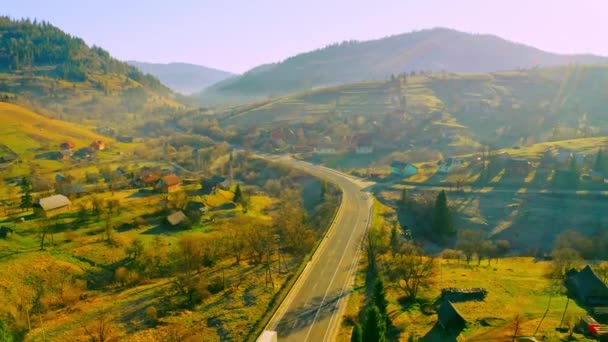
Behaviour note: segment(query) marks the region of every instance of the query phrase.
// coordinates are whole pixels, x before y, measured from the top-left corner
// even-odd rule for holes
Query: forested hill
[[[49,23],[27,20],[16,20],[6,17],[0,17],[0,92],[5,97],[13,97],[20,102],[32,102],[39,106],[62,115],[69,119],[79,115],[102,115],[106,113],[127,112],[142,112],[165,106],[171,107],[180,106],[174,100],[175,94],[153,76],[144,74],[136,68],[114,58],[106,51],[99,47],[90,47],[81,39],[70,35]]]
[[[608,60],[603,57],[588,55],[561,55],[547,52],[528,46],[508,41],[496,36],[488,35],[470,34],[449,29],[437,28],[392,36],[381,39],[361,42],[353,41],[336,44],[314,51],[297,55],[278,63],[256,68],[238,77],[221,82],[207,89],[200,97],[207,101],[228,102],[232,100],[258,98],[324,86],[342,84],[365,80],[379,80],[386,79],[392,74],[397,74],[423,71],[472,72],[488,72],[545,66],[565,65],[571,63],[594,63]]]

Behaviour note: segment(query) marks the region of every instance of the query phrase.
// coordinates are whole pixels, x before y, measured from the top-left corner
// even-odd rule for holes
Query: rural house
[[[401,161],[393,161],[390,166],[391,166],[391,174],[398,176],[409,177],[414,175],[418,173],[417,172],[418,168],[414,165],[413,164]]]
[[[168,216],[167,217],[167,221],[170,225],[175,227],[176,226],[182,223],[186,220],[186,216],[182,211],[178,211]]]
[[[160,191],[164,193],[168,193],[173,192],[179,190],[180,187],[182,183],[180,178],[176,175],[175,174],[171,174],[163,177],[158,180],[155,187],[158,191]]]
[[[448,300],[444,300],[438,310],[438,319],[437,323],[445,330],[459,331],[463,329],[467,322],[466,320],[453,304]]]
[[[100,151],[105,149],[105,144],[104,142],[100,140],[95,140],[97,141],[92,142],[90,146],[91,150],[94,151]]]
[[[145,166],[140,170],[139,174],[139,178],[142,184],[146,186],[156,184],[161,177],[161,173],[159,169],[157,168],[153,168]]]
[[[600,278],[594,272],[588,264],[587,266],[580,271],[573,269],[567,272],[566,277],[565,284],[568,289],[569,294],[585,305],[592,307],[597,307],[608,306],[608,288]]]
[[[438,161],[437,172],[440,173],[444,173],[444,174],[452,172],[457,169],[461,168],[463,165],[463,160],[458,158],[450,157],[448,158],[443,160],[439,162]]]
[[[522,159],[509,159],[506,163],[505,167],[507,172],[512,175],[523,176],[528,175],[531,170],[532,170],[532,166],[530,162],[528,160]]]
[[[355,150],[356,154],[369,154],[373,153],[372,136],[370,135],[362,135],[357,137],[357,140]]]
[[[68,159],[72,157],[75,146],[74,142],[69,141],[62,143],[60,146],[60,155],[62,159]]]
[[[222,189],[229,189],[230,185],[231,185],[229,180],[222,176],[216,175],[215,175],[210,178],[201,180],[201,184],[203,189],[206,193],[211,193],[211,191],[218,187]]]
[[[67,197],[63,195],[54,195],[48,197],[37,200],[34,206],[34,212],[36,216],[43,217],[51,217],[64,212],[69,211],[71,205],[71,201]]]

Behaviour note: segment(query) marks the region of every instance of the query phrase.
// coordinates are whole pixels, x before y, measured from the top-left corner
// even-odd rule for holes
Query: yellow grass
[[[0,102],[0,142],[6,145],[17,153],[31,152],[33,149],[38,148],[43,144],[48,143],[55,147],[68,140],[73,141],[77,147],[85,147],[95,140],[111,141],[110,138],[97,134],[83,127],[73,124],[45,117],[18,105]]]
[[[481,266],[474,265],[458,264],[454,261],[441,261],[438,273],[429,288],[423,291],[422,297],[430,299],[439,297],[442,288],[453,287],[467,288],[481,287],[489,292],[484,302],[472,302],[456,304],[460,312],[470,323],[463,333],[470,339],[474,336],[484,334],[498,336],[501,329],[506,329],[515,317],[519,316],[524,323],[519,335],[532,335],[545,311],[550,297],[553,297],[547,316],[539,330],[539,336],[546,335],[553,340],[561,335],[554,330],[559,325],[567,299],[564,295],[559,294],[559,285],[556,281],[548,279],[544,276],[549,264],[545,262],[536,262],[531,258],[504,258],[488,266],[485,260]],[[414,308],[403,312],[396,299],[403,294],[399,289],[391,288],[388,292],[390,302],[389,311],[394,313],[393,324],[406,330],[401,335],[400,341],[406,341],[409,335],[421,337],[425,335],[431,330],[437,319],[437,315],[426,315]],[[570,300],[566,315],[577,318],[586,312]],[[485,327],[480,324],[480,319],[492,318],[499,322],[496,326]]]

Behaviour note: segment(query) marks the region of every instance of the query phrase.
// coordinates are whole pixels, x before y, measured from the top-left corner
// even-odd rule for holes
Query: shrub
[[[149,306],[145,311],[145,314],[146,320],[152,324],[156,324],[158,319],[158,313],[157,309],[153,306]]]
[[[224,284],[222,278],[218,277],[214,277],[211,281],[207,287],[207,288],[211,294],[216,294],[224,290]]]

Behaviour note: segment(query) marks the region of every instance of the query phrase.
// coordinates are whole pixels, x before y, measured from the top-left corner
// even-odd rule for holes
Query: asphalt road
[[[367,185],[352,177],[321,166],[282,157],[273,159],[294,168],[304,170],[309,173],[337,184],[343,191],[342,203],[334,221],[323,241],[298,280],[267,326],[266,330],[277,330],[279,341],[305,341],[318,342],[335,340],[341,320],[353,282],[361,250],[362,243],[371,215],[373,201],[371,195],[361,190]]]

